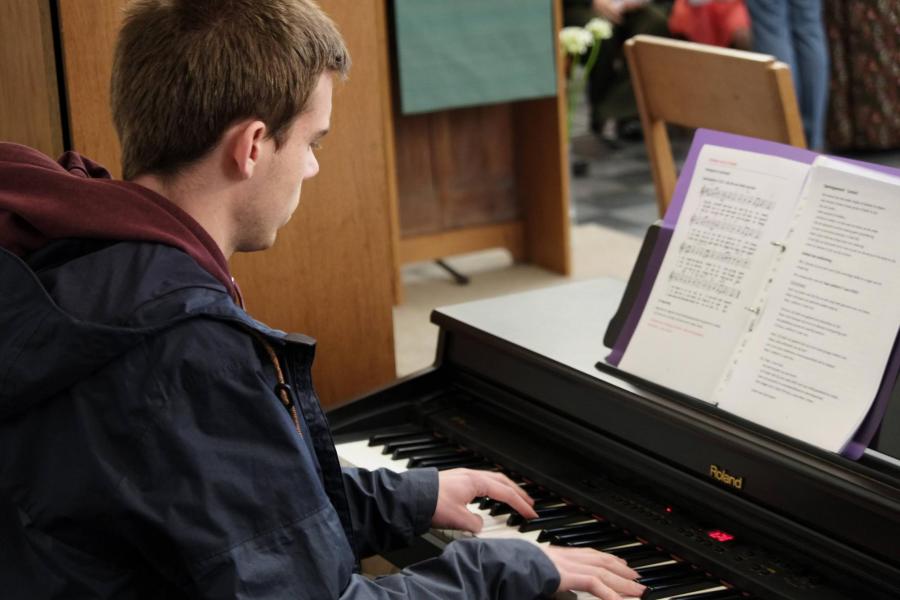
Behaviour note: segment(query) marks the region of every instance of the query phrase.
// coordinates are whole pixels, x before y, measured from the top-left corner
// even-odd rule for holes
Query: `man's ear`
[[[266,139],[267,127],[262,121],[255,120],[241,123],[235,126],[231,133],[232,140],[230,157],[233,161],[238,177],[243,180],[251,178],[261,157],[265,151],[263,145]]]

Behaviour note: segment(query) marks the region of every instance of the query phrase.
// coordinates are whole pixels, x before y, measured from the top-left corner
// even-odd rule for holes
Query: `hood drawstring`
[[[292,400],[290,394],[291,389],[285,380],[277,354],[271,344],[258,332],[248,328],[247,330],[251,335],[263,348],[266,352],[275,370],[276,377],[278,382],[274,388],[275,393],[279,398],[284,406],[289,412],[297,433],[298,433],[302,439],[303,435],[296,406]]]

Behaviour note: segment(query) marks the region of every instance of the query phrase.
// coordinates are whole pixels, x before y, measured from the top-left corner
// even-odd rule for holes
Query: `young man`
[[[464,505],[485,494],[508,503],[525,516],[534,516],[529,497],[503,475],[469,470],[390,472],[341,469],[309,379],[314,346],[308,338],[272,330],[246,315],[226,261],[233,253],[268,249],[299,203],[302,182],[319,171],[314,148],[330,127],[332,82],[349,70],[349,57],[334,24],[309,0],[140,0],[130,5],[117,47],[112,86],[114,117],[122,144],[125,181],[112,181],[101,167],[70,152],[58,164],[25,147],[0,143],[0,514],[0,586],[4,598],[502,598],[522,599],[565,589],[584,589],[611,600],[643,590],[622,560],[591,550],[541,549],[521,541],[455,542],[439,557],[375,581],[357,574],[358,557],[408,543],[431,525],[478,530],[480,522]]]

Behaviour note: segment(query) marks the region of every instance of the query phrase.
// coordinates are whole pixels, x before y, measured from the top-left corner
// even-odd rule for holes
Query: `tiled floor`
[[[572,160],[586,161],[587,173],[583,176],[571,178],[572,219],[574,225],[594,223],[636,236],[642,236],[648,225],[657,218],[657,208],[652,177],[642,141],[622,142],[622,148],[611,149],[592,134],[588,133],[574,137],[572,145]],[[673,142],[677,156],[681,156],[687,147],[687,141],[679,139]]]

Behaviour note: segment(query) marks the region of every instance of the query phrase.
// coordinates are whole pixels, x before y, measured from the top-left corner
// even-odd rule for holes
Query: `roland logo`
[[[719,467],[711,463],[709,471],[710,476],[715,479],[738,490],[742,489],[743,483],[743,477],[737,477],[729,473],[724,469]]]

